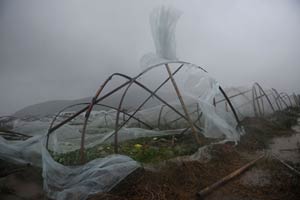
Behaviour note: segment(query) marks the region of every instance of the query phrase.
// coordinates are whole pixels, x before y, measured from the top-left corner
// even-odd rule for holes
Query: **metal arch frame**
[[[252,98],[253,108],[255,116],[262,116],[261,109],[260,110],[260,105],[259,101],[255,101],[258,99],[256,87],[254,85],[252,88]]]
[[[87,108],[83,108],[86,110],[85,119],[82,132],[81,145],[80,152],[81,156],[81,162],[84,162],[84,141],[87,124],[87,123],[89,116],[94,104],[102,100],[113,93],[122,88],[128,85],[126,90],[125,91],[122,96],[125,96],[126,92],[128,89],[133,83],[137,85],[145,90],[151,94],[148,99],[143,103],[145,103],[153,96],[154,96],[159,100],[185,119],[186,119],[186,117],[176,110],[176,109],[161,98],[152,91],[142,84],[135,80],[138,78],[149,70],[149,68],[134,78],[132,78],[126,75],[119,73],[115,73],[108,78],[100,87],[89,106]],[[97,99],[106,85],[112,78],[114,76],[118,76],[123,78],[128,79],[128,81],[122,85],[116,88],[112,91],[101,98]],[[120,127],[116,126],[115,141],[115,146],[116,146],[118,142],[117,139],[117,132],[120,128],[126,124],[124,122],[121,127]],[[82,109],[83,111],[78,114],[78,113],[74,114],[74,116],[70,117],[68,121],[72,120],[75,117],[85,111]],[[118,122],[120,112],[120,110],[118,110],[116,120],[116,125]],[[57,124],[60,126],[66,122],[61,122],[63,123]],[[160,65],[156,65],[152,67],[151,68],[151,69],[158,66]],[[128,118],[126,122],[130,120],[132,118]],[[115,147],[115,152],[117,152],[117,148]],[[56,129],[53,129],[58,127],[54,127],[50,130]],[[120,104],[123,100],[121,98]],[[200,128],[195,125],[199,130]],[[203,68],[197,67],[201,69]],[[137,111],[133,114],[134,115]],[[121,108],[120,105],[119,108]],[[178,62],[181,63],[183,62]]]
[[[250,101],[245,104],[245,105],[249,103],[250,102],[252,102],[252,99],[248,98],[245,94],[250,92],[253,90],[251,89],[243,91],[241,91],[236,88],[233,89],[239,93],[234,94],[230,96],[228,96],[228,99],[231,99],[239,96],[243,96],[244,98],[249,100]],[[227,98],[225,98],[215,101],[215,103],[216,105],[220,103],[225,101],[225,108],[227,111],[227,107],[228,101],[225,99]],[[239,112],[239,114],[243,116],[243,114],[237,109],[234,110]],[[237,108],[241,107],[241,105],[238,107]],[[225,93],[226,95],[226,92]]]
[[[186,116],[185,116],[178,111],[174,108],[174,109],[158,96],[156,94],[157,91],[165,84],[170,80],[173,81],[172,79],[175,74],[185,65],[183,64],[189,64],[191,63],[180,62],[182,61],[174,62],[163,62],[159,64],[150,67],[145,70],[132,79],[131,82],[130,82],[122,95],[119,105],[118,109],[121,109],[124,100],[127,93],[129,89],[133,84],[134,83],[138,83],[136,80],[142,76],[146,73],[155,68],[157,68],[165,65],[168,70],[168,64],[170,63],[174,63],[181,64],[175,71],[174,73],[170,72],[170,76],[157,87],[150,95],[136,110],[133,114],[133,115],[140,110],[145,103],[152,97],[154,96],[169,107],[184,119],[190,122],[190,120],[188,115],[186,112]],[[117,148],[118,140],[118,131],[128,122],[125,122],[119,126],[119,114],[121,114],[117,112],[115,127],[115,131],[114,135],[115,141],[114,139],[115,144],[114,149],[116,154],[118,151],[118,146]],[[191,120],[192,126],[193,126],[197,128],[198,130],[202,130],[196,125]],[[207,73],[207,71],[202,68],[198,66],[195,67]],[[198,142],[198,137],[195,132],[195,138]],[[173,85],[175,89],[176,91],[176,86]],[[180,98],[180,97],[177,93],[178,98]],[[181,106],[184,108],[184,105]]]
[[[298,96],[294,93],[293,92],[293,97],[296,104],[296,106],[298,106],[299,108],[300,104],[300,100],[299,96]]]
[[[106,80],[101,86],[97,92],[91,103],[87,106],[83,108],[76,113],[72,116],[61,122],[50,129],[49,128],[48,133],[49,135],[57,129],[66,123],[70,121],[82,113],[87,110],[85,122],[85,125],[82,136],[82,140],[80,141],[83,141],[86,126],[89,115],[90,112],[94,104],[95,104],[106,98],[124,87],[131,82],[132,78],[123,74],[118,73],[114,73],[107,79]],[[98,100],[97,98],[100,94],[106,84],[111,80],[113,76],[119,76],[127,79],[130,80],[126,82],[109,92],[100,98]],[[165,104],[176,112],[184,118],[186,118],[174,108],[166,102],[156,95],[149,89],[142,84],[137,81],[135,81],[133,82],[155,96]],[[82,149],[81,153],[83,156],[83,143],[81,143],[81,149]]]
[[[202,112],[199,112],[199,103],[197,102],[196,104],[195,102],[196,108],[197,109],[191,112],[189,112],[189,114],[193,114],[197,112],[198,117],[197,115],[198,122],[199,121],[202,115]],[[168,122],[171,123],[171,124],[176,122],[180,120],[181,119],[183,118],[181,117],[177,117],[179,118],[174,119],[171,121]],[[167,111],[166,115],[168,113]],[[193,105],[192,103],[191,105]]]
[[[292,94],[295,104],[297,105],[295,106],[298,106],[297,97],[295,93]]]
[[[150,97],[154,96],[164,104],[170,108],[184,119],[187,120],[186,117],[179,112],[172,106],[155,94],[157,91],[152,91],[144,85],[137,81],[136,79],[154,68],[164,65],[164,64],[175,63],[184,65],[188,65],[191,63],[180,61],[171,61],[169,62],[165,62],[152,66],[145,70],[135,77],[133,78],[120,73],[115,73],[108,77],[100,87],[97,91],[95,95],[89,105],[83,108],[76,113],[72,116],[61,122],[53,127],[49,128],[48,135],[49,135],[54,131],[66,123],[70,121],[82,113],[86,111],[84,123],[82,131],[81,144],[80,152],[83,163],[84,161],[84,147],[85,133],[89,116],[92,109],[94,105],[98,103],[102,100],[113,94],[126,86],[127,86],[123,94],[118,107],[117,114],[115,132],[115,146],[117,143],[117,131],[133,117],[129,117],[119,128],[119,121],[120,109],[122,105],[124,99],[130,86],[134,84],[142,88],[151,94]],[[102,92],[105,87],[114,76],[121,77],[128,80],[124,83],[120,85],[104,95],[102,97],[98,98]],[[230,98],[226,98],[233,112],[235,112],[235,110],[229,99]],[[202,70],[207,73],[206,70],[198,66],[192,65],[195,67]],[[236,114],[236,119],[239,125],[239,121]],[[167,82],[170,78],[169,76],[165,82]],[[200,131],[201,129],[194,124]],[[133,116],[137,111],[132,114]],[[224,94],[227,96],[225,92]],[[147,102],[148,100],[144,101]]]
[[[265,114],[265,113],[264,99],[263,98],[259,98],[257,101],[261,100],[260,101],[262,106],[262,113]],[[261,92],[263,91],[262,90],[259,90],[259,95],[262,96],[265,94]],[[267,95],[266,96],[267,98]],[[274,109],[274,108],[273,107],[273,109]],[[273,111],[274,113],[274,110]]]
[[[189,63],[178,61],[170,62],[165,62],[152,66],[142,72],[134,78],[133,79],[130,84],[129,83],[123,94],[118,108],[120,110],[122,106],[123,101],[126,95],[128,90],[138,77],[139,78],[147,72],[155,68],[160,67],[165,65],[166,66],[170,63],[174,63],[181,64],[180,68],[186,64],[191,64]],[[221,86],[219,88],[222,93],[228,102],[233,112],[238,124],[238,126],[240,122],[233,106],[228,98],[226,94],[222,89]],[[119,113],[117,113],[115,131],[115,152],[117,152],[117,146],[116,144],[118,143],[117,136],[118,138],[117,134],[118,130],[122,127],[124,123],[123,123],[119,129],[118,126],[119,126],[118,121]],[[152,96],[155,96],[155,93],[159,90],[162,85],[166,83],[167,81],[171,79],[171,77],[168,77],[162,84],[161,86],[159,86],[155,91],[154,89],[154,93],[149,96],[150,99]],[[199,69],[200,69],[206,73],[207,73],[207,71],[201,67],[197,66],[195,66]],[[188,119],[182,115],[181,116],[188,121]],[[171,75],[175,75],[174,73]],[[145,100],[148,101],[148,100],[149,99]],[[194,122],[193,124],[195,125]],[[178,112],[177,114],[179,114]]]
[[[275,110],[268,96],[263,89],[259,83],[255,82],[252,87],[253,104],[254,111],[256,116],[260,116],[260,117],[264,116],[264,106],[262,97],[265,97],[271,108],[274,113],[275,111]],[[256,87],[259,89],[260,95],[258,98],[257,94]],[[262,107],[260,107],[259,99],[260,99]],[[257,109],[258,107],[259,114],[261,115],[258,115]],[[256,109],[256,105],[257,103],[257,107]]]
[[[288,104],[286,102],[281,96],[275,88],[272,88],[272,89],[275,93],[277,97],[276,98],[279,102],[281,106],[282,110],[284,109],[282,105],[282,102],[286,107],[287,108],[288,108]]]
[[[240,104],[238,108],[243,106],[251,102],[253,102],[253,100],[257,101],[257,100],[261,99],[261,98],[266,95],[268,98],[271,94],[275,100],[275,102],[279,110],[281,109],[280,105],[279,105],[277,100],[272,90],[270,90],[270,94],[268,94],[267,93],[266,91],[264,96],[261,90],[259,96],[255,95],[257,96],[253,95],[256,96],[251,98],[253,99],[249,99],[245,94],[249,92],[253,91],[253,89],[245,90],[246,91],[241,91],[235,88],[233,89],[239,92],[228,97],[229,99],[234,98],[238,96],[242,96],[249,100],[249,101],[241,105]],[[216,103],[217,104],[222,102],[226,100],[224,99],[219,99],[221,100],[217,100]],[[271,101],[269,102],[273,105],[271,102]],[[243,114],[241,113],[239,112],[239,114]],[[257,95],[257,92],[256,93]],[[274,106],[273,107],[274,109]]]
[[[251,89],[244,91],[240,91],[236,89],[238,92],[237,94],[234,94],[230,96],[228,96],[229,99],[239,96],[243,96],[244,97],[250,101],[252,99],[250,99],[245,95],[243,94],[245,94],[252,91],[252,89]],[[225,97],[224,99],[217,100],[215,103],[217,104],[222,102],[227,100],[225,99]]]
[[[270,91],[270,95],[274,98],[276,105],[279,111],[283,110],[282,109],[281,105],[279,104],[278,100],[275,95],[273,90],[271,89],[267,91]]]
[[[74,104],[67,106],[62,109],[56,114],[52,120],[50,125],[48,129],[47,137],[46,142],[46,147],[48,150],[49,138],[50,134],[51,134],[50,130],[51,130],[54,124],[54,123],[59,115],[66,110],[73,107],[83,105],[88,105],[91,103],[87,103],[87,102],[85,103],[80,103]],[[134,119],[148,127],[148,128],[152,129],[154,128],[145,122],[136,117],[131,115],[123,110],[121,112],[125,115],[130,116]],[[118,110],[115,107],[104,104],[97,103],[94,105],[96,105],[108,108],[115,110]],[[106,121],[106,118],[105,119]]]
[[[281,92],[279,95],[283,98],[287,98],[289,101],[291,107],[293,107],[293,105],[289,95],[285,92]]]
[[[225,92],[221,86],[219,86],[219,89],[225,98],[229,105],[233,113],[238,124],[238,128],[240,125],[240,121],[235,109],[232,104],[230,100]]]
[[[155,66],[149,68],[151,69],[147,69],[142,72],[135,77],[131,79],[130,83],[128,85],[125,89],[121,97],[119,104],[118,109],[121,109],[126,95],[129,90],[129,89],[134,83],[138,84],[139,82],[136,80],[139,78],[147,72],[161,65],[157,65]],[[150,92],[150,96],[147,97],[142,104],[140,104],[133,114],[134,115],[139,111],[146,102],[154,96],[164,103],[165,104],[167,105],[166,102],[162,101],[156,94],[157,91],[165,84],[170,80],[170,77],[169,77],[164,81],[152,92]],[[115,153],[119,152],[118,151],[118,145],[117,147],[118,141],[118,132],[128,121],[123,122],[119,127],[119,117],[120,113],[118,112],[117,112],[115,124],[114,143],[115,143],[114,148]],[[184,64],[181,64],[177,70],[172,74],[174,75],[182,68]],[[185,118],[181,113],[177,112],[177,114],[178,114]],[[177,110],[175,108],[171,110],[175,110],[173,111]]]
[[[295,94],[293,93],[288,96],[290,97],[293,107],[297,107],[297,101],[296,103],[294,96],[295,98]]]

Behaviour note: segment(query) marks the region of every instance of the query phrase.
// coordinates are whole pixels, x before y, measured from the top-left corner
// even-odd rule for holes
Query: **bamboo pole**
[[[242,167],[238,169],[230,174],[224,177],[218,181],[211,185],[203,189],[199,192],[196,194],[203,198],[205,196],[212,192],[212,191],[216,189],[220,186],[226,183],[231,180],[235,177],[241,174],[252,167],[255,163],[264,157],[264,154],[254,160],[248,163]]]
[[[177,85],[170,69],[169,65],[167,64],[165,64],[167,70],[172,83],[178,97],[183,109],[189,124],[190,124],[191,129],[198,144],[201,144],[201,141],[198,134],[197,133],[193,123],[187,109],[183,99],[181,95]]]

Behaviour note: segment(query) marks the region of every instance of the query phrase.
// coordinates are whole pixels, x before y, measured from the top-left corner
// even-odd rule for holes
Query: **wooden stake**
[[[198,134],[197,133],[193,123],[187,109],[182,97],[179,90],[177,85],[174,79],[169,66],[168,64],[165,64],[167,70],[170,78],[175,90],[181,104],[187,119],[189,124],[190,124],[191,129],[198,144],[201,144],[201,141]]]
[[[211,185],[205,188],[196,194],[203,198],[205,196],[212,192],[212,191],[216,189],[220,186],[231,180],[235,177],[241,174],[252,167],[254,164],[262,158],[264,157],[264,154],[254,160],[248,163],[242,167],[228,175],[224,177],[218,181]]]

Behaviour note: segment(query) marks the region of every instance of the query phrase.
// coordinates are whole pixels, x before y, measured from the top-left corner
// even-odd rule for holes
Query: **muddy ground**
[[[295,118],[288,115],[282,118],[282,113],[278,113],[268,120],[261,118],[246,118],[243,122],[246,133],[237,146],[231,143],[211,145],[203,151],[197,156],[197,160],[191,160],[185,157],[181,158],[173,159],[155,166],[148,165],[128,177],[110,192],[107,194],[99,194],[89,199],[97,200],[100,199],[133,199],[131,200],[144,199],[150,200],[159,199],[200,199],[217,200],[221,199],[230,200],[237,200],[241,199],[248,200],[252,199],[256,200],[281,199],[300,199],[300,177],[295,173],[283,165],[276,159],[272,155],[274,154],[280,158],[285,160],[289,165],[300,171],[300,144],[300,133],[299,126],[293,126],[297,129],[293,131],[290,127],[296,123]],[[253,167],[241,175],[204,197],[200,197],[196,194],[204,188],[214,183],[223,177],[238,169],[261,154],[267,155]]]
[[[155,200],[158,199],[204,199],[213,200],[218,199],[233,200],[241,199],[248,200],[252,199],[256,200],[267,199],[300,199],[300,176],[285,166],[272,156],[274,154],[279,158],[285,161],[287,164],[300,171],[300,132],[299,125],[291,128],[296,122],[297,116],[289,114],[277,113],[267,120],[258,118],[247,118],[242,122],[245,128],[246,134],[241,137],[241,142],[237,145],[232,143],[220,144],[212,144],[201,149],[193,156],[184,156],[173,158],[163,162],[148,163],[144,163],[142,167],[130,175],[108,193],[95,195],[89,198],[92,200],[137,199]],[[0,160],[0,199],[45,199],[42,189],[42,184],[41,169],[36,168],[29,166],[22,166],[10,164]],[[266,156],[256,163],[251,169],[215,190],[203,198],[196,195],[199,191],[239,168],[262,154]]]

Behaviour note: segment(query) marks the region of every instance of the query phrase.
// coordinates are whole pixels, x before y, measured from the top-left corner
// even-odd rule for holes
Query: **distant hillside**
[[[82,98],[84,99],[72,100],[58,100],[48,101],[32,105],[26,107],[18,111],[14,114],[14,116],[19,117],[31,116],[42,117],[49,115],[52,115],[56,113],[62,109],[69,105],[80,103],[82,103],[89,102],[91,98]],[[70,110],[78,110],[82,108],[84,106],[77,106]]]
[[[48,101],[28,106],[16,112],[13,116],[20,117],[34,116],[37,117],[44,117],[48,115],[52,115],[58,112],[64,108],[70,105],[89,102],[91,101],[92,97],[87,97],[89,98],[85,98],[74,100],[56,100]],[[147,93],[132,93],[129,95],[127,95],[123,103],[123,108],[125,108],[129,111],[136,110],[137,106],[141,104],[149,94]],[[113,96],[108,98],[100,103],[111,106],[118,107],[120,99],[120,94]],[[143,108],[153,107],[152,106],[160,104],[155,98],[151,98],[148,103]],[[78,111],[85,106],[76,106],[66,111]],[[103,107],[96,106],[95,105],[94,110],[108,110]],[[171,95],[163,95],[165,100],[167,101],[171,100]]]

